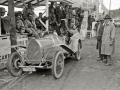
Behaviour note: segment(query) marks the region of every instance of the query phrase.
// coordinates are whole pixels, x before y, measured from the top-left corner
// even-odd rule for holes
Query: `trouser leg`
[[[101,46],[102,42],[100,40],[99,42],[99,55],[101,59],[103,59],[101,53]]]
[[[107,55],[102,54],[103,59],[103,63],[107,63]]]
[[[101,50],[100,46],[98,46],[99,48],[99,56],[101,59]]]

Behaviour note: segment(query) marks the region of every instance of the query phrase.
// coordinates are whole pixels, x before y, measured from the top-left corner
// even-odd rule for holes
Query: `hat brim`
[[[8,12],[6,11],[0,11],[3,12]]]

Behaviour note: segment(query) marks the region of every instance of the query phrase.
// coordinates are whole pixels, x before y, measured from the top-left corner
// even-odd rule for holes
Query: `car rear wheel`
[[[15,52],[11,54],[8,60],[7,65],[8,72],[13,76],[17,76],[21,75],[23,71],[22,68],[19,67],[19,66],[22,62],[22,58],[20,56],[17,52]]]
[[[56,53],[54,57],[53,61],[52,65],[53,63],[52,68],[52,73],[55,79],[57,79],[61,77],[63,73],[64,67],[64,57],[62,52],[60,51]]]
[[[78,49],[75,53],[75,58],[78,62],[81,58],[81,51],[80,47],[81,47],[79,42],[78,41],[77,49]]]

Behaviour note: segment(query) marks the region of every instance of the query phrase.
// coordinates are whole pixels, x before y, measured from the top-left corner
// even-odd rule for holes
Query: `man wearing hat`
[[[54,2],[51,2],[51,4],[49,8],[49,13],[51,13],[55,14],[55,11]]]
[[[101,54],[105,55],[106,57],[106,61],[105,65],[108,66],[112,64],[111,59],[111,55],[115,53],[114,52],[115,47],[114,49],[115,43],[115,27],[113,23],[109,21],[112,19],[111,18],[109,14],[107,14],[104,19],[105,19],[104,28],[104,30],[102,38]]]
[[[21,16],[22,18],[22,13],[18,12],[16,12],[15,15],[16,25],[16,29],[17,33],[24,33],[25,31],[24,23],[23,22]]]
[[[6,8],[0,7],[0,14],[2,18],[5,14],[5,12],[8,12],[4,9]],[[3,20],[1,17],[1,34],[6,34],[6,32],[3,26],[3,22],[2,24]]]
[[[103,60],[103,55],[101,55],[101,50],[102,38],[104,27],[104,20],[101,16],[100,20],[97,31],[97,42],[99,53],[99,58],[101,58],[96,61],[99,61]]]
[[[95,21],[98,23],[95,23],[94,28],[95,31],[97,32],[99,23],[99,20]],[[97,33],[96,34],[97,37]]]
[[[61,2],[60,5],[57,6],[55,12],[57,23],[60,24],[61,20],[62,12],[61,8],[62,4]]]
[[[25,32],[29,34],[28,35],[29,37],[33,35],[34,36],[33,30],[34,32],[36,29],[36,25],[33,19],[33,15],[29,13],[28,16],[28,20],[27,18],[24,22],[25,28]]]
[[[0,7],[0,12],[2,17],[3,16],[5,15],[5,12],[8,12],[4,9],[6,8]]]
[[[28,14],[32,14],[33,16],[34,21],[36,17],[37,19],[37,15],[34,13],[34,9],[32,4],[31,3],[30,1],[27,6],[27,8],[26,6],[23,10],[23,19],[27,19],[28,18]]]

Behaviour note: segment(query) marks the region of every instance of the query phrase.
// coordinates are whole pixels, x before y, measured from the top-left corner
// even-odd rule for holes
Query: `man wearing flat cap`
[[[15,15],[16,25],[16,29],[17,33],[24,33],[25,31],[24,23],[23,22],[21,16],[22,18],[22,13],[18,12],[16,12]]]
[[[29,12],[28,17],[29,18],[24,21],[25,31],[27,33],[28,33],[29,38],[30,36],[34,36],[33,30],[34,32],[36,29],[36,25],[33,19],[33,14],[30,14]]]
[[[4,9],[6,8],[0,7],[0,14],[2,18],[1,19],[1,34],[6,34],[6,32],[3,26],[3,19],[2,19],[5,14],[5,12],[8,12]]]
[[[110,22],[111,18],[109,14],[107,14],[104,19],[105,21],[104,26],[104,30],[102,38],[101,54],[105,55],[106,57],[106,61],[105,66],[110,66],[112,63],[111,59],[111,55],[115,53],[114,52],[115,46],[114,48],[115,44],[115,26],[111,21]]]

